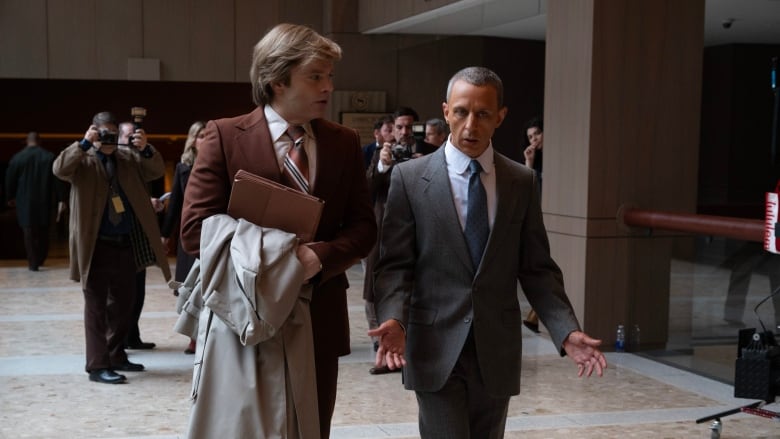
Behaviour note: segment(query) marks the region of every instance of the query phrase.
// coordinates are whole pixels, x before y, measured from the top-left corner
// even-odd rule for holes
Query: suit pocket
[[[409,314],[409,324],[425,325],[429,326],[432,325],[435,320],[438,311],[432,309],[416,308],[411,308]]]

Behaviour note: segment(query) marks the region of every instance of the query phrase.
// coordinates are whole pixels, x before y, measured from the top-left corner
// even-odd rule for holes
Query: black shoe
[[[89,380],[91,381],[108,384],[121,384],[126,382],[126,377],[123,375],[115,373],[112,369],[100,369],[98,370],[89,372]]]
[[[374,367],[369,370],[370,375],[377,375],[393,373],[400,372],[402,371],[402,368],[392,369],[385,365],[385,366],[378,367]]]
[[[145,369],[144,365],[139,363],[132,363],[129,360],[122,364],[112,366],[112,369],[116,370],[133,372],[137,372],[144,371]]]
[[[126,346],[127,349],[140,350],[150,350],[155,348],[157,344],[149,342],[144,342],[139,340],[131,343],[127,343]]]
[[[537,334],[541,333],[540,332],[538,327],[538,323],[535,323],[527,320],[523,320],[523,323],[528,329]]]

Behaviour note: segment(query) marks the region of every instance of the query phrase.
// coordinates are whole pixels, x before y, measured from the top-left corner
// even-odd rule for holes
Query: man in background
[[[449,133],[448,127],[445,121],[439,118],[432,118],[426,121],[425,132],[425,141],[430,144],[434,145],[438,147],[444,144]]]
[[[126,377],[116,371],[140,372],[145,369],[143,365],[129,361],[125,348],[125,339],[132,316],[132,309],[135,299],[135,278],[137,271],[150,265],[159,265],[167,282],[171,276],[167,258],[161,242],[159,228],[145,185],[164,174],[164,162],[159,152],[146,142],[146,137],[142,130],[137,131],[129,146],[118,146],[118,127],[115,117],[110,112],[100,112],[93,117],[92,122],[81,141],[75,142],[63,150],[53,163],[53,172],[59,178],[71,183],[70,278],[81,282],[85,301],[84,319],[86,342],[86,370],[91,381],[108,384],[126,383]]]
[[[135,286],[136,292],[131,321],[125,341],[125,347],[129,349],[144,350],[152,349],[157,345],[154,343],[142,341],[140,334],[139,322],[145,301],[146,268],[142,268],[136,274],[136,279]],[[119,131],[118,144],[131,146],[135,136],[144,141],[144,147],[146,140],[145,132],[137,127],[133,122],[122,122],[119,126]],[[164,209],[164,205],[158,198],[152,197],[150,199],[153,209],[158,216]],[[164,182],[162,178],[147,184],[147,188],[158,186],[157,182]],[[149,193],[156,193],[153,188]]]
[[[64,188],[54,177],[52,173],[52,164],[55,158],[54,154],[39,146],[39,137],[37,132],[29,132],[26,139],[26,147],[12,157],[9,163],[6,176],[6,193],[8,206],[16,209],[18,223],[22,229],[29,271],[38,271],[39,267],[43,265],[48,254],[49,244],[49,227],[52,216],[52,209],[56,201],[62,204]]]
[[[386,115],[379,118],[375,123],[373,129],[373,133],[375,141],[362,147],[366,170],[371,165],[371,161],[377,148],[381,148],[385,142],[393,142],[393,120],[390,115]]]

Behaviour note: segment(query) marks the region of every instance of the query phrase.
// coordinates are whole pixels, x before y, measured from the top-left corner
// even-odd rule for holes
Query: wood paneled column
[[[641,326],[643,349],[664,347],[668,334],[670,262],[673,238],[664,235],[640,236],[619,227],[616,219],[621,205],[631,205],[645,209],[695,213],[696,200],[703,43],[704,0],[679,1],[665,0],[548,0],[548,11],[545,77],[545,145],[543,207],[553,254],[564,271],[567,290],[586,331],[612,345],[617,323]]]

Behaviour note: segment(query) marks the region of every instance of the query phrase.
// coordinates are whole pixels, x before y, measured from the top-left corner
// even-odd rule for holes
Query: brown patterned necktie
[[[286,133],[291,140],[292,144],[284,159],[284,173],[293,185],[303,192],[310,193],[309,182],[309,167],[308,158],[304,146],[305,132],[302,126],[296,125],[290,125]]]

